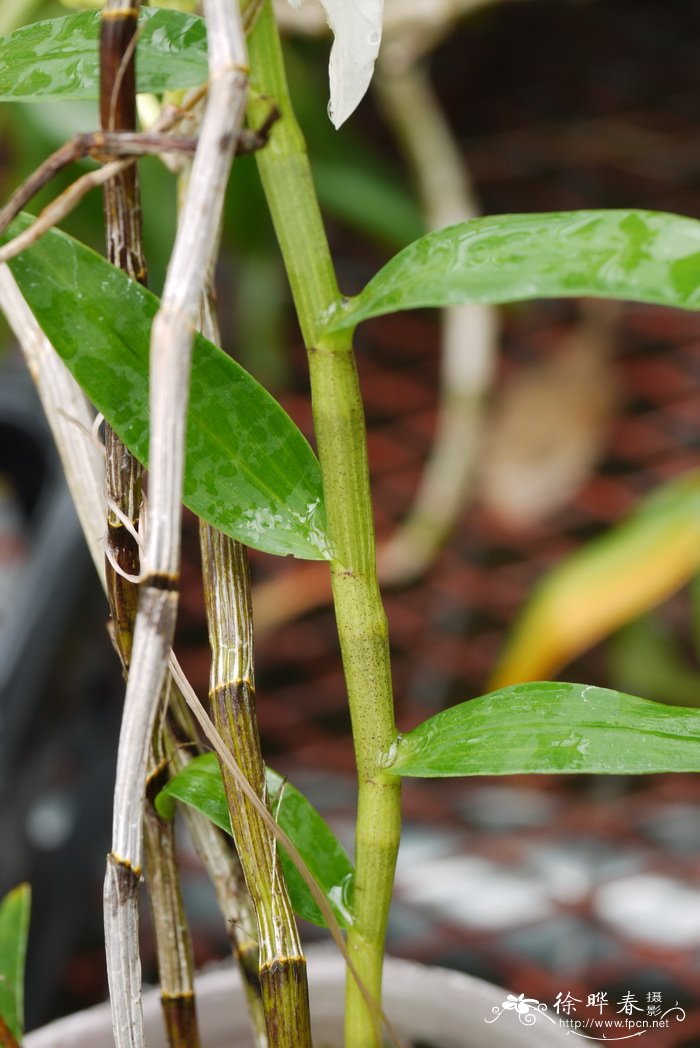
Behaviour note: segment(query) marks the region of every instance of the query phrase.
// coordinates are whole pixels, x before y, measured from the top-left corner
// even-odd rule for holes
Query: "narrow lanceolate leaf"
[[[696,710],[659,704],[615,691],[586,685],[550,682],[533,682],[505,688],[441,712],[400,738],[386,769],[402,776],[439,777],[533,773],[583,773],[636,774],[700,771],[700,714]]]
[[[334,310],[326,319],[325,330],[331,332],[351,327],[370,317],[418,307],[441,307],[469,302],[500,303],[539,298],[582,296],[617,298],[694,309],[700,309],[700,221],[671,214],[636,210],[617,210],[499,216],[476,219],[430,233],[411,244],[386,264],[359,294]]]
[[[199,335],[195,341],[187,439],[184,502],[200,517],[247,545],[273,553],[311,559],[329,558],[319,466],[306,440],[275,400],[227,355]],[[150,328],[158,307],[158,299],[87,248],[54,229],[29,250],[12,261],[11,269],[36,318],[79,383],[132,453],[146,466],[148,462],[148,359]],[[24,217],[10,228],[13,236],[27,223]]]
[[[34,23],[17,30],[0,40],[0,101],[30,102],[52,100],[98,99],[99,95],[99,55],[100,11],[86,11],[54,19]],[[204,22],[201,18],[175,11],[146,8],[140,12],[140,31],[137,53],[137,79],[139,92],[156,93],[199,85],[207,79],[207,52]]]
[[[513,683],[548,677],[588,647],[656,605],[689,580],[700,567],[700,472],[695,471],[669,482],[644,501],[630,517],[568,558],[544,579],[520,615],[488,684],[497,689]]]
[[[23,1033],[24,1015],[24,974],[31,899],[29,884],[22,884],[7,894],[0,905],[0,1044],[11,1048],[20,1042]]]
[[[266,769],[270,808],[278,823],[298,848],[308,868],[327,897],[341,926],[348,927],[351,922],[349,900],[352,887],[353,868],[341,844],[317,811],[299,791],[271,769]],[[173,799],[181,801],[201,812],[230,835],[231,827],[222,777],[215,754],[207,754],[194,758],[183,772],[174,777],[158,796],[156,806],[163,817],[172,817],[174,813]],[[282,849],[280,857],[295,913],[316,924],[323,926],[325,922],[305,883]]]

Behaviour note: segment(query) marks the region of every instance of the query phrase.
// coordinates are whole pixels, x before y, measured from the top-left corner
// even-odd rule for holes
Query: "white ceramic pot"
[[[450,970],[424,967],[407,961],[387,959],[384,980],[384,1008],[407,1044],[429,1045],[433,1048],[556,1048],[571,1044],[564,1031],[543,1017],[500,1008],[508,993],[476,978]],[[241,985],[232,967],[224,967],[206,972],[197,978],[198,1013],[204,1048],[248,1048],[252,1044]],[[310,949],[308,960],[313,1032],[315,1048],[340,1048],[342,1044],[342,1016],[345,974],[343,961],[334,949]],[[113,1048],[109,1005],[100,1005],[55,1022],[25,1036],[25,1048]],[[165,1048],[158,994],[151,991],[144,994],[143,1005],[148,1048]],[[484,1022],[494,1018],[494,1009],[501,1011],[494,1022]]]

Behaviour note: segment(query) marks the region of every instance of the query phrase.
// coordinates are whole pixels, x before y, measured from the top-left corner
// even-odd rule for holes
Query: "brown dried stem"
[[[161,724],[157,725],[152,742],[152,764],[144,810],[144,833],[148,891],[151,905],[164,1019],[170,1048],[199,1048],[195,1001],[193,952],[182,901],[173,823],[159,817],[153,801],[168,766],[161,753]],[[140,553],[136,536],[141,508],[142,468],[107,422],[105,432],[107,518],[106,551],[106,579],[114,639],[126,676],[129,670],[138,604],[138,587],[130,580],[140,572]],[[134,133],[136,127],[135,65],[134,58],[139,3],[128,0],[107,0],[101,20],[101,69],[100,114],[104,142],[116,132]],[[137,166],[131,163],[104,185],[104,204],[108,259],[135,280],[145,285],[147,274],[141,236],[142,222]],[[163,696],[163,706],[167,708],[167,687]]]
[[[193,155],[197,146],[197,137],[165,133],[165,129],[186,118],[192,101],[187,107],[165,107],[156,125],[151,130],[143,132],[103,131],[79,134],[55,151],[18,188],[0,212],[0,233],[2,233],[27,203],[65,167],[87,157],[106,163],[108,158],[124,158],[108,169],[106,176],[102,171],[91,172],[72,185],[79,187],[79,193],[71,186],[49,206],[55,213],[65,198],[74,207],[89,189],[114,178],[130,168],[138,157],[151,155],[164,156],[174,153],[187,156]],[[277,115],[276,110],[271,109],[269,116],[259,129],[239,129],[236,145],[236,155],[250,154],[264,146]],[[199,102],[200,92],[196,92],[194,102]],[[61,218],[68,213],[69,208],[62,212]]]
[[[182,805],[182,813],[196,851],[213,884],[218,904],[225,921],[233,953],[240,970],[242,984],[246,992],[255,1048],[267,1048],[267,1035],[258,968],[259,953],[254,909],[244,879],[239,858],[229,840],[205,817],[188,805]],[[197,736],[196,728],[180,688],[175,683],[172,688],[168,719],[165,727],[164,738],[171,774],[176,775],[187,767],[194,753],[200,752],[202,748],[192,742]]]
[[[253,645],[248,562],[245,548],[202,521],[200,531],[209,633],[213,656],[209,697],[215,726],[260,800],[267,804],[267,789],[256,718],[252,652]],[[273,836],[243,794],[225,764],[221,764],[234,837],[256,913],[260,953],[259,970],[270,1046],[311,1045],[306,964]]]
[[[148,777],[144,815],[144,846],[146,861],[146,881],[150,902],[155,937],[163,1016],[170,1048],[199,1048],[200,1040],[197,1022],[194,983],[194,967],[192,945],[184,910],[177,860],[174,822],[160,817],[155,806],[155,798],[168,779],[168,765],[161,719],[153,735],[152,754],[153,765]],[[166,684],[163,706],[164,718],[169,701],[169,688]]]

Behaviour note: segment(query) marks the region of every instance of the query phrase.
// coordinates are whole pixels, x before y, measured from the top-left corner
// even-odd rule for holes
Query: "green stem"
[[[387,624],[376,576],[375,550],[364,415],[350,335],[320,338],[320,319],[340,297],[313,183],[304,141],[291,106],[276,25],[268,0],[249,39],[252,97],[249,114],[253,127],[259,125],[273,101],[282,114],[265,149],[257,154],[258,167],[289,278],[302,331],[308,351],[314,419],[334,559],[331,565],[335,608],[350,708],[358,774],[359,795],[355,853],[354,923],[348,934],[347,947],[363,982],[375,999],[380,1001],[383,952],[400,830],[400,782],[383,771],[384,758],[396,739],[391,682]],[[377,1025],[352,978],[348,979],[345,1048],[371,1048],[380,1043]]]

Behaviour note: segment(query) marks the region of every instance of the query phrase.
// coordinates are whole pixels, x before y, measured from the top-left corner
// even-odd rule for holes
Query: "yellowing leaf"
[[[673,593],[695,573],[700,565],[700,472],[694,471],[665,485],[644,502],[627,520],[584,547],[551,572],[540,585],[520,616],[488,685],[494,689],[516,683],[549,677],[574,657],[610,633],[643,613]]]

